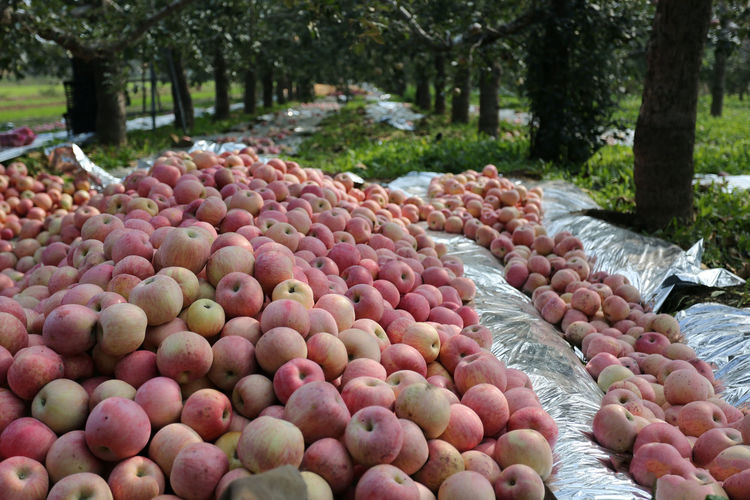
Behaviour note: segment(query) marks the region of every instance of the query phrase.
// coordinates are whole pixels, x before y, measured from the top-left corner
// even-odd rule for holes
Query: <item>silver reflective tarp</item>
[[[638,485],[627,475],[627,454],[615,454],[601,447],[593,441],[591,426],[602,399],[602,393],[579,359],[580,352],[571,348],[561,337],[557,329],[543,320],[525,295],[506,283],[503,277],[502,265],[491,253],[463,236],[428,231],[435,241],[446,243],[449,253],[463,258],[465,275],[476,282],[477,292],[474,304],[483,324],[493,332],[492,351],[510,367],[519,369],[528,374],[544,408],[555,420],[560,432],[554,451],[556,461],[552,476],[546,481],[551,491],[560,499],[619,499],[652,498],[649,490]],[[546,181],[538,184],[546,191],[543,198],[544,222],[550,235],[565,229],[582,239],[587,255],[596,256],[595,269],[624,273],[648,297],[663,301],[673,285],[661,286],[665,280],[680,280],[719,286],[742,283],[741,279],[723,269],[700,270],[701,244],[685,252],[678,247],[656,238],[646,237],[581,214],[582,210],[598,206],[577,187],[561,181]],[[676,315],[687,343],[697,351],[698,357],[714,365],[716,377],[726,389],[722,394],[729,403],[739,406],[750,402],[750,310],[701,303]],[[430,180],[439,173],[412,173],[390,183],[389,187],[425,197]]]

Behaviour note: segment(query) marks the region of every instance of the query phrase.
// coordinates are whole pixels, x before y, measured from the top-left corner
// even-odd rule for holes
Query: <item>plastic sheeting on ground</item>
[[[560,336],[560,332],[542,319],[527,297],[504,281],[501,263],[485,249],[465,237],[428,231],[435,241],[446,243],[449,253],[460,256],[464,262],[465,275],[474,280],[477,286],[475,305],[481,323],[491,329],[493,336],[492,351],[510,367],[517,368],[529,374],[544,409],[556,420],[560,433],[554,452],[556,460],[553,474],[546,483],[559,499],[587,498],[618,499],[651,498],[649,491],[634,483],[626,473],[628,455],[612,453],[596,444],[591,435],[591,426],[603,394],[579,360],[580,352],[571,348]],[[704,271],[700,269],[700,245],[686,252],[664,241],[647,237],[580,214],[580,210],[597,207],[592,200],[576,187],[560,181],[538,183],[545,191],[543,199],[544,223],[550,234],[567,229],[582,239],[587,254],[597,256],[595,269],[622,272],[637,286],[658,299],[673,286],[661,287],[664,279],[682,279],[724,286],[743,281],[723,269]],[[734,406],[747,405],[750,400],[750,309],[738,309],[715,304],[700,304],[678,313],[677,317],[687,344],[694,348],[699,357],[715,367],[715,376],[726,389],[720,394]],[[410,194],[424,196],[433,173],[412,173],[390,183],[389,187],[402,190]]]

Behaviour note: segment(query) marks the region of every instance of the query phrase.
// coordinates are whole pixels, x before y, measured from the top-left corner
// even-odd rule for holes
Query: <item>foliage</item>
[[[642,42],[648,11],[645,2],[626,2],[606,1],[595,3],[579,0],[571,2],[558,0],[543,3],[538,7],[537,16],[538,22],[527,38],[525,62],[526,68],[525,92],[531,103],[531,111],[534,118],[531,129],[531,155],[544,160],[575,164],[584,163],[602,144],[600,138],[601,132],[612,124],[611,115],[620,86],[618,60],[621,53]]]

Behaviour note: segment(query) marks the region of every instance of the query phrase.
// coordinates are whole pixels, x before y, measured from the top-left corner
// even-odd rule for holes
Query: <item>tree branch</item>
[[[411,31],[415,34],[426,44],[432,49],[444,51],[450,49],[449,44],[428,33],[419,23],[411,13],[396,0],[387,0],[387,3],[391,5],[404,20],[411,29]]]
[[[486,28],[484,31],[481,42],[481,46],[485,46],[493,44],[497,40],[513,35],[523,30],[535,22],[535,9],[532,7],[531,9],[512,21],[494,28]]]
[[[162,20],[187,6],[196,0],[175,0],[143,21],[132,31],[126,32],[121,40],[105,46],[100,49],[107,52],[118,52],[139,41],[148,31]]]

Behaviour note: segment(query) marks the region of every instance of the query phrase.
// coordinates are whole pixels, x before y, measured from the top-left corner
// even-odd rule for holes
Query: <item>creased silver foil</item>
[[[750,309],[740,309],[713,303],[696,304],[676,314],[682,332],[686,338],[686,343],[692,347],[700,358],[714,366],[715,378],[719,380],[724,389],[721,394],[726,401],[737,407],[750,406]]]
[[[473,304],[483,324],[493,332],[492,352],[508,366],[521,370],[529,376],[543,407],[554,419],[559,429],[559,436],[554,449],[555,463],[552,476],[547,480],[547,485],[558,499],[651,499],[650,492],[634,483],[625,472],[615,472],[611,455],[590,439],[591,423],[600,405],[602,393],[568,344],[560,336],[554,327],[543,320],[525,295],[508,284],[504,279],[502,269],[497,260],[489,251],[463,236],[452,236],[446,233],[427,231],[435,242],[446,243],[449,254],[458,256],[463,260],[465,275],[475,281],[477,293]]]
[[[94,163],[80,148],[77,144],[72,144],[71,147],[76,160],[82,169],[86,171],[90,175],[94,182],[100,186],[105,187],[111,184],[120,182],[120,179],[112,175]]]

